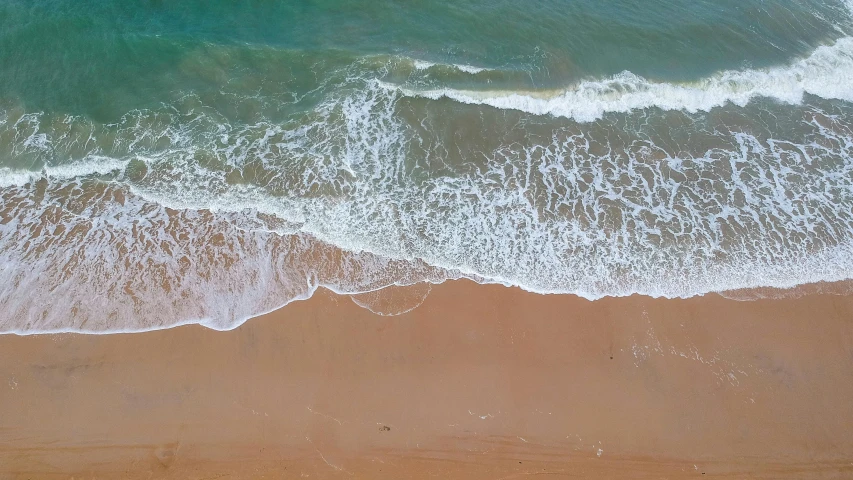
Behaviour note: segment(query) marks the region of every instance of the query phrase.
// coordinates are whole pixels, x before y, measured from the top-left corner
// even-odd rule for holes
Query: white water
[[[607,79],[585,81],[561,91],[521,92],[516,91],[460,90],[445,88],[426,90],[411,89],[385,83],[385,88],[398,89],[407,95],[432,99],[447,98],[461,103],[485,105],[501,109],[511,109],[539,115],[550,115],[569,118],[583,122],[591,122],[610,112],[624,113],[651,108],[692,112],[706,111],[730,103],[743,107],[757,97],[769,97],[788,104],[800,104],[805,94],[812,94],[823,98],[853,101],[853,38],[845,37],[836,41],[835,45],[818,47],[810,56],[783,67],[763,69],[723,71],[700,81],[681,84],[651,81],[627,71]]]
[[[413,60],[414,67],[418,70],[428,70],[432,68],[450,68],[458,70],[462,72],[474,75],[485,71],[489,71],[490,69],[482,67],[478,67],[465,64],[441,64],[419,60]]]

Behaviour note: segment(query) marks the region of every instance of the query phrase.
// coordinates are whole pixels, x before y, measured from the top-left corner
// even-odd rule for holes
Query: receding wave
[[[587,122],[595,120],[610,112],[626,113],[635,110],[654,108],[692,112],[706,111],[730,103],[743,107],[757,97],[769,97],[785,103],[796,104],[801,103],[806,93],[828,99],[853,100],[853,38],[845,37],[836,41],[834,45],[818,47],[810,56],[786,66],[766,69],[724,71],[703,80],[682,84],[651,81],[627,71],[604,80],[587,80],[562,91],[515,91],[459,90],[450,88],[416,89],[385,83],[386,88],[398,89],[406,95],[435,99],[446,98],[462,103],[485,105],[501,109],[511,109],[539,115],[552,115]]]

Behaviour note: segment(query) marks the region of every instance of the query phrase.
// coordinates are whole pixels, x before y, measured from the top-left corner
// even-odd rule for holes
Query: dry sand
[[[740,302],[714,295],[686,300],[659,300],[637,297],[590,302],[571,296],[541,296],[499,286],[483,286],[460,280],[435,287],[421,306],[407,314],[384,318],[356,305],[350,299],[323,292],[224,333],[193,326],[140,334],[92,336],[80,335],[0,336],[0,479],[317,478],[413,479],[724,478],[853,478],[853,296],[811,295],[802,298]]]

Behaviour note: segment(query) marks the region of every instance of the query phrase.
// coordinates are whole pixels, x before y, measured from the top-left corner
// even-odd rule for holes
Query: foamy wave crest
[[[432,68],[449,68],[461,71],[462,72],[474,75],[486,71],[490,71],[490,69],[482,67],[478,67],[465,64],[444,64],[429,62],[421,60],[413,60],[413,65],[416,70],[428,70]]]
[[[35,171],[20,169],[0,168],[0,187],[21,186],[31,183],[41,178],[70,179],[95,175],[103,175],[122,170],[128,165],[129,160],[118,160],[104,156],[92,155],[82,160],[69,164],[45,167],[40,171]]]
[[[517,110],[538,115],[550,115],[569,118],[584,122],[594,121],[609,112],[626,113],[635,110],[654,108],[692,112],[706,111],[730,103],[743,107],[756,97],[769,97],[788,104],[801,104],[804,94],[812,94],[823,98],[853,101],[853,38],[845,37],[836,41],[835,45],[818,47],[810,56],[783,67],[750,70],[726,71],[696,82],[682,84],[653,82],[627,71],[607,79],[584,81],[564,91],[525,92],[460,90],[448,88],[425,90],[411,89],[384,83],[385,88],[398,89],[406,95],[434,99],[447,98],[461,103],[487,105],[496,108]]]
[[[41,176],[39,172],[35,172],[21,169],[12,169],[4,167],[5,168],[0,168],[0,188],[24,185],[33,181]]]

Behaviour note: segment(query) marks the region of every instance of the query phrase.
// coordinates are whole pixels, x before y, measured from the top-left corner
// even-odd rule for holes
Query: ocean
[[[509,285],[544,294],[576,294],[590,299],[637,294],[672,298],[768,287],[779,289],[853,278],[853,3],[828,0],[542,0],[538,1],[318,0],[5,0],[0,11],[0,332],[131,332],[196,323],[223,330],[326,288],[363,302],[376,292],[428,292],[428,285],[459,278]]]

